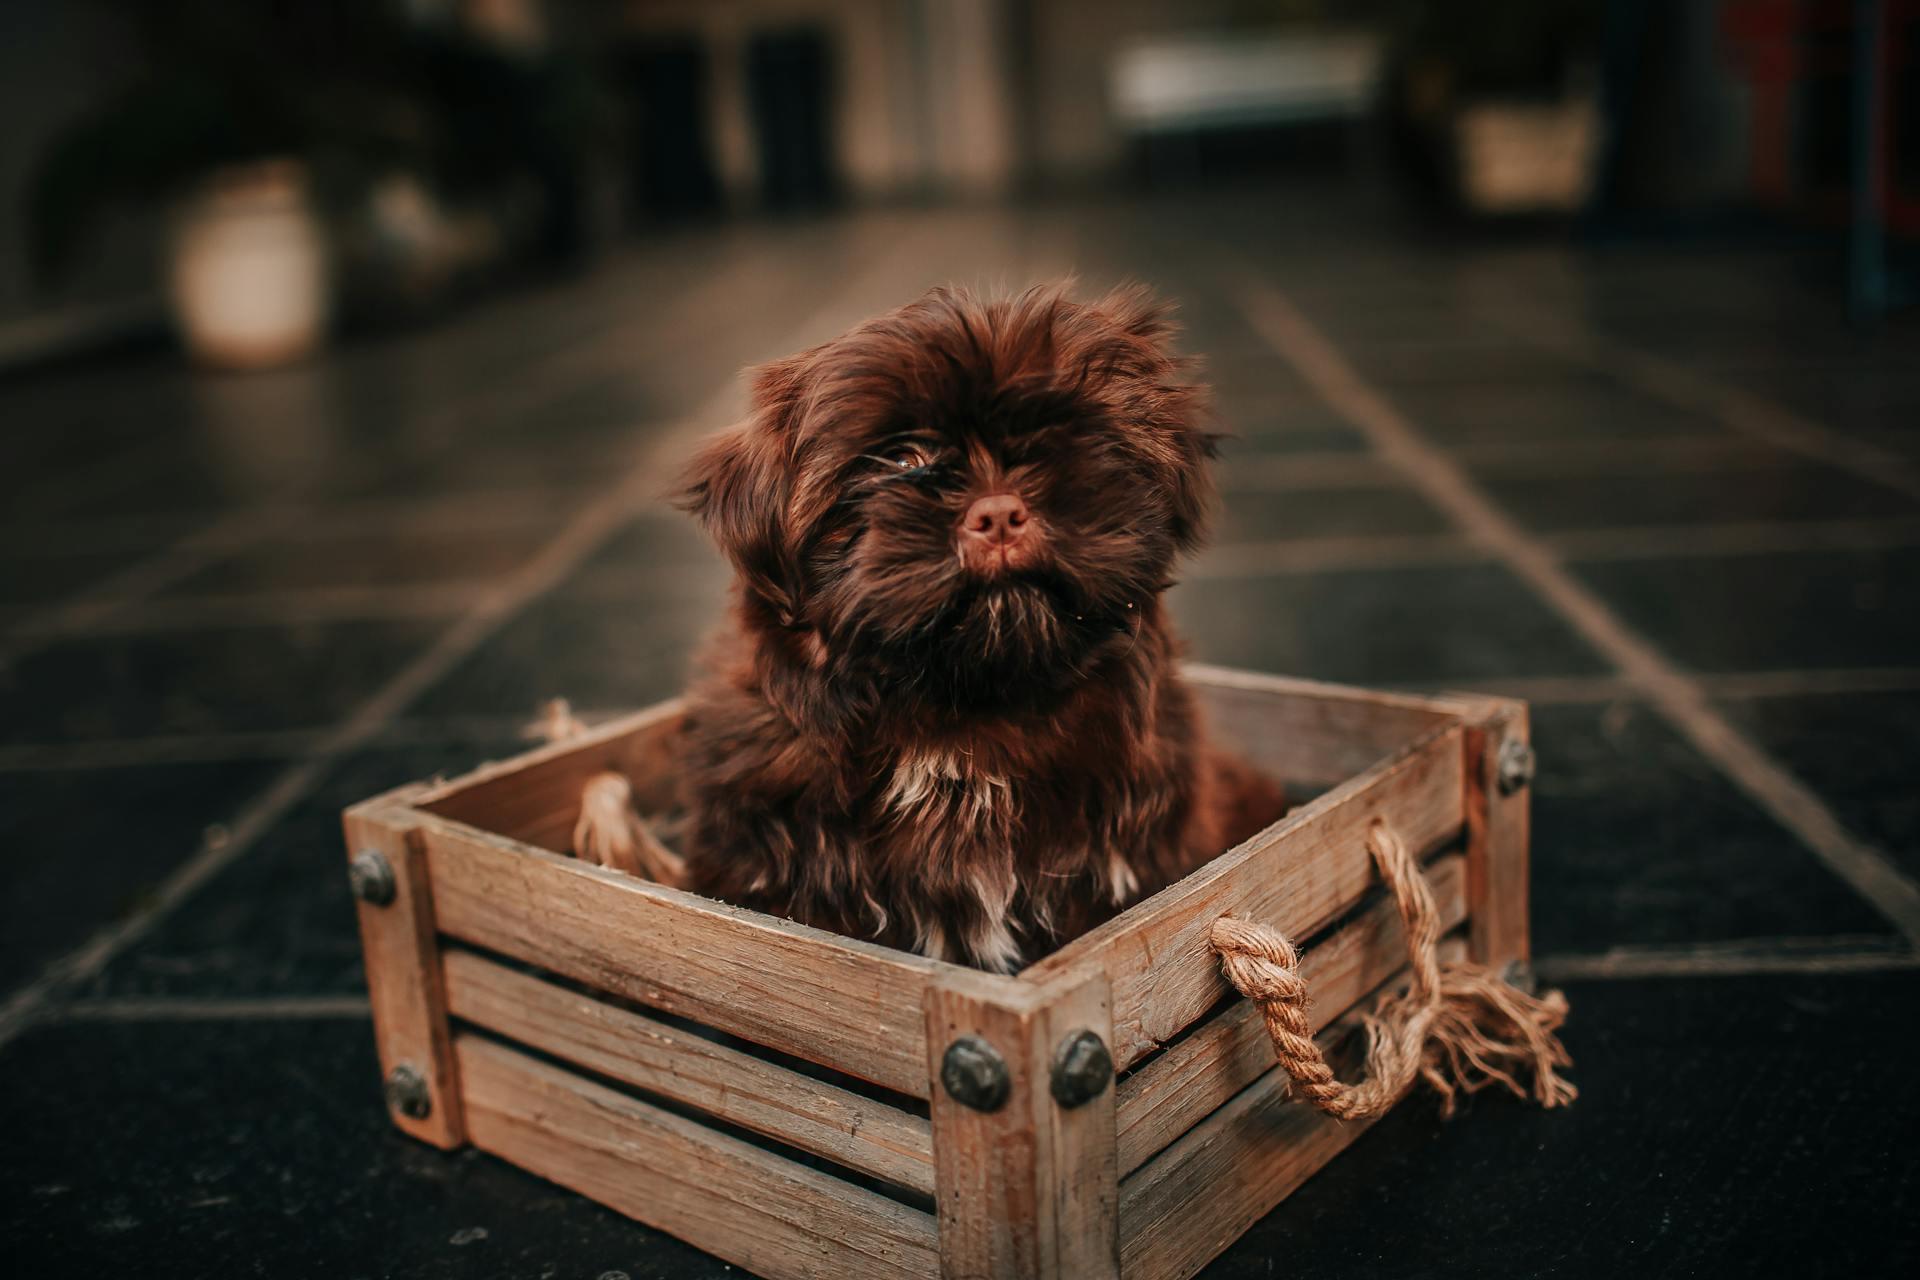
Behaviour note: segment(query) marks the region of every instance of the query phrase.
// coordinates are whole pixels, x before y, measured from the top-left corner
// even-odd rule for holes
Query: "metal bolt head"
[[[943,1056],[941,1074],[943,1086],[954,1100],[974,1110],[991,1113],[1004,1105],[1010,1093],[1010,1078],[1005,1061],[993,1046],[978,1036],[969,1036],[953,1041]]]
[[[1056,1050],[1051,1069],[1051,1095],[1064,1109],[1076,1108],[1098,1097],[1106,1088],[1113,1075],[1113,1064],[1108,1048],[1097,1034],[1090,1030],[1081,1030],[1065,1038]]]
[[[1523,738],[1509,738],[1501,745],[1497,757],[1497,783],[1501,793],[1509,795],[1529,785],[1534,778],[1536,761],[1534,752],[1530,744]]]
[[[371,905],[384,906],[394,901],[397,891],[397,885],[391,865],[385,856],[377,850],[365,850],[355,856],[349,864],[349,880],[351,889],[355,897]]]
[[[414,1068],[404,1063],[393,1068],[385,1081],[385,1096],[388,1107],[399,1115],[416,1120],[425,1119],[432,1111],[431,1094],[425,1078]]]

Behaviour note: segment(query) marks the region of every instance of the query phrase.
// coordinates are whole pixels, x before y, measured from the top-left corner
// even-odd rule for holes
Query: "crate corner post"
[[[1527,703],[1514,698],[1480,698],[1466,719],[1467,853],[1471,956],[1477,962],[1498,969],[1524,969],[1531,961],[1529,926],[1529,870],[1530,802],[1535,768]]]
[[[953,1280],[1119,1280],[1118,1182],[1111,998],[1107,977],[1096,969],[1081,969],[1041,984],[954,971],[933,982],[925,998],[939,1249],[943,1277]]]
[[[424,846],[408,805],[389,797],[350,807],[343,815],[350,882],[353,888],[381,1074],[389,1116],[405,1133],[443,1149],[459,1148],[467,1141],[458,1072],[453,1053],[444,978]]]

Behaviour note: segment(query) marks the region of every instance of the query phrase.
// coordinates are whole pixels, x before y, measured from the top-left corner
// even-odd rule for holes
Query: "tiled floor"
[[[1488,1097],[1452,1123],[1408,1104],[1234,1246],[1206,1275],[1908,1273],[1920,1259],[1920,1108],[1910,1087],[1920,993],[1920,789],[1920,332],[1910,317],[1869,336],[1848,331],[1811,255],[1439,244],[1344,194],[1310,191],[879,214],[683,235],[634,249],[583,281],[498,301],[428,332],[347,345],[308,367],[246,379],[198,377],[159,353],[0,383],[0,984],[0,1252],[20,1275],[166,1274],[718,1277],[724,1265],[480,1155],[445,1156],[400,1139],[383,1120],[335,817],[342,804],[406,780],[508,753],[541,698],[612,711],[668,695],[725,588],[715,556],[658,497],[688,441],[736,411],[738,366],[798,348],[940,280],[1012,285],[1077,270],[1090,287],[1136,277],[1184,300],[1190,348],[1209,355],[1230,443],[1218,537],[1174,595],[1197,657],[1364,684],[1504,689],[1535,700],[1535,930],[1540,969],[1568,981],[1580,1103],[1546,1114]]]

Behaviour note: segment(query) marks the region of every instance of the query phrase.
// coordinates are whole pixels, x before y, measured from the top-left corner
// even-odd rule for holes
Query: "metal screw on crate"
[[[1525,739],[1511,737],[1502,744],[1497,757],[1497,777],[1499,789],[1502,794],[1511,794],[1529,785],[1534,778],[1536,761],[1533,749]]]
[[[1005,1061],[994,1047],[979,1037],[967,1036],[953,1042],[942,1057],[941,1080],[949,1095],[964,1106],[983,1112],[995,1111],[1005,1104],[1010,1092],[1010,1079]]]
[[[366,850],[355,856],[349,865],[349,880],[351,889],[355,897],[371,905],[382,906],[390,904],[396,896],[397,886],[391,865],[383,854],[375,850]]]
[[[1098,1097],[1105,1089],[1113,1074],[1113,1065],[1109,1051],[1099,1036],[1091,1030],[1082,1030],[1071,1035],[1061,1042],[1054,1056],[1051,1074],[1051,1094],[1063,1108],[1074,1109]]]
[[[385,1098],[390,1109],[405,1117],[417,1120],[424,1119],[431,1113],[432,1106],[430,1090],[423,1076],[411,1066],[403,1064],[393,1068],[385,1083]]]

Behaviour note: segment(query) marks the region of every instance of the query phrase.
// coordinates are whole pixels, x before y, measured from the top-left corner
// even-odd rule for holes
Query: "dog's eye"
[[[901,442],[887,449],[883,456],[886,463],[895,470],[910,471],[926,467],[933,461],[931,450],[926,446],[916,442]]]

